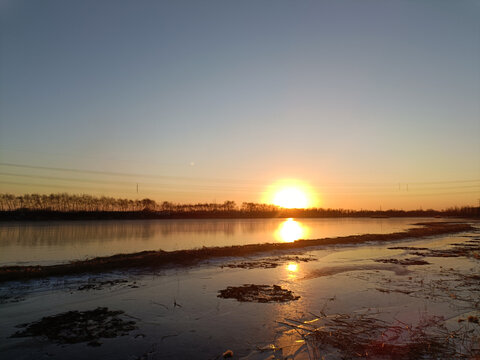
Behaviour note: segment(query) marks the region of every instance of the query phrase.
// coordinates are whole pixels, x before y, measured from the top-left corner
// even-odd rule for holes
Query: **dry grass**
[[[340,314],[316,316],[316,319],[303,322],[290,319],[286,319],[282,324],[295,331],[304,341],[311,359],[322,359],[329,358],[328,354],[337,354],[342,359],[355,359],[359,358],[374,359],[404,360],[425,359],[477,359],[480,355],[480,350],[477,346],[478,339],[478,333],[473,332],[469,327],[460,327],[454,331],[448,330],[445,326],[443,317],[425,315],[414,325],[397,320],[393,323],[387,323],[368,313],[362,314]]]

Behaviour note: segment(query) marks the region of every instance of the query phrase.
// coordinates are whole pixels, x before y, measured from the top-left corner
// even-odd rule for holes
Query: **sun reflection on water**
[[[287,264],[285,268],[287,272],[288,279],[290,280],[294,280],[297,278],[299,269],[298,264],[294,262],[291,262]]]
[[[281,223],[276,232],[277,239],[283,242],[293,242],[296,240],[306,237],[308,230],[306,227],[299,222],[290,218],[285,221]]]
[[[290,272],[297,272],[298,270],[298,264],[294,263],[289,263],[286,268]]]

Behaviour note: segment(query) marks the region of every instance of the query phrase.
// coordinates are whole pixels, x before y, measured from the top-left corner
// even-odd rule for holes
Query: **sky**
[[[374,209],[410,209],[476,205],[480,203],[480,2],[472,0],[388,1],[381,0],[273,1],[140,1],[0,0],[0,192],[14,194],[63,192],[180,202],[266,201],[265,193],[287,178],[308,186],[313,205],[328,208]]]

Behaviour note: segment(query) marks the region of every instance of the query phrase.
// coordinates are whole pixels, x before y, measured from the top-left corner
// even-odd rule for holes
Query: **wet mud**
[[[119,310],[117,311],[112,311],[105,307],[100,307],[89,311],[70,311],[56,315],[45,317],[38,321],[16,326],[24,329],[16,332],[11,336],[12,338],[33,337],[42,337],[47,339],[52,342],[60,344],[71,344],[87,342],[89,346],[101,346],[100,338],[113,338],[126,335],[136,328],[134,320],[125,320],[120,317],[124,312]]]
[[[413,265],[426,265],[430,264],[429,262],[424,260],[411,258],[399,259],[393,258],[389,258],[387,259],[376,259],[374,260],[375,262],[386,263],[402,265],[406,266]]]
[[[388,249],[393,250],[418,250],[416,251],[423,250],[430,250],[429,248],[423,247],[405,246],[397,246],[395,247],[388,247]]]
[[[387,271],[395,273],[397,275],[405,275],[411,272],[404,266],[396,264],[364,264],[362,265],[347,265],[324,267],[312,270],[306,274],[302,280],[306,280],[319,277],[330,276],[343,273],[350,272],[355,272],[368,270],[379,271]]]
[[[103,290],[107,288],[111,288],[121,286],[131,288],[137,288],[139,287],[136,281],[129,281],[125,279],[106,280],[104,281],[97,279],[89,279],[88,283],[80,285],[77,289],[78,291],[99,290]]]
[[[295,263],[304,262],[308,262],[318,260],[312,256],[279,256],[275,257],[262,258],[249,261],[240,261],[228,263],[221,266],[223,269],[224,267],[231,268],[254,269],[257,268],[275,268],[289,262],[297,262]]]
[[[223,290],[220,290],[217,297],[227,299],[231,298],[241,302],[257,302],[261,303],[278,302],[285,302],[297,300],[301,297],[299,296],[295,296],[292,292],[277,285],[263,285],[245,284],[245,285],[236,287],[230,286]]]
[[[19,295],[0,295],[0,305],[11,303],[16,303],[25,300],[25,296]]]
[[[409,254],[422,257],[466,257],[475,259],[480,260],[480,238],[476,237],[474,239],[470,240],[460,243],[452,243],[449,248],[445,249],[435,249],[412,247],[390,247],[387,249],[393,250],[398,249],[407,250]]]

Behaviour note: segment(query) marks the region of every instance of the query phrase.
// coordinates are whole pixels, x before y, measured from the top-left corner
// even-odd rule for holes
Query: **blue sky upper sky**
[[[0,0],[0,163],[0,186],[4,192],[82,192],[185,202],[222,200],[260,201],[267,186],[279,180],[293,178],[309,183],[318,195],[320,205],[331,207],[372,208],[384,207],[411,208],[477,204],[480,193],[480,1],[382,1],[378,0],[292,1],[42,1]],[[141,183],[139,195],[130,184]],[[15,167],[4,164],[27,165],[40,168]],[[92,172],[70,172],[65,169],[88,170]]]

